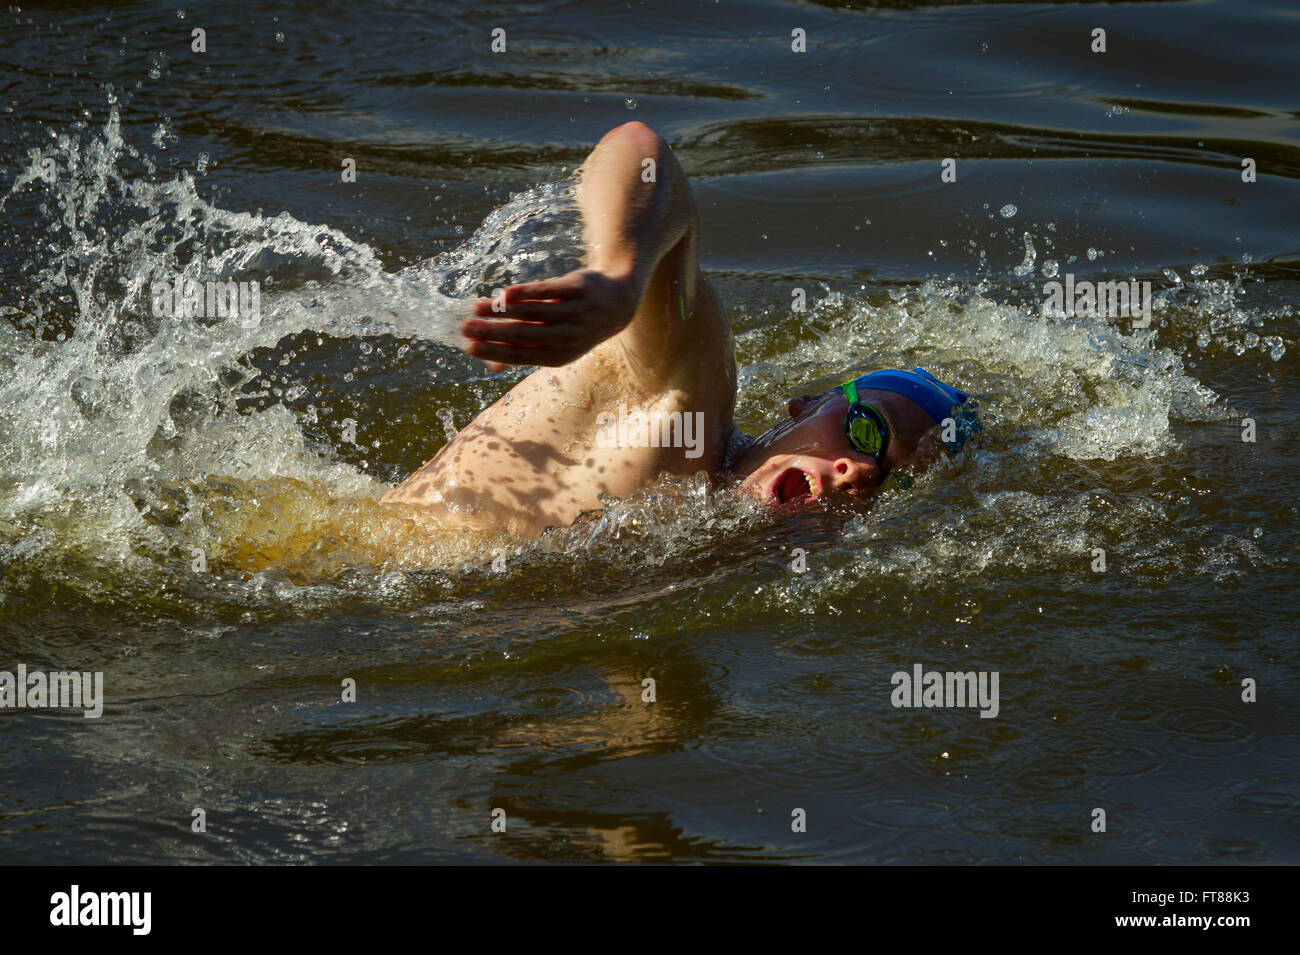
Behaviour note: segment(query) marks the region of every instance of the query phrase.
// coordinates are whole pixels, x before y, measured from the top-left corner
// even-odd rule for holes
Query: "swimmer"
[[[465,427],[427,463],[382,497],[381,504],[412,506],[441,523],[489,532],[503,528],[519,536],[536,536],[548,527],[569,525],[581,512],[602,507],[600,495],[624,497],[667,474],[686,477],[702,470],[775,507],[874,491],[897,467],[922,468],[939,454],[934,433],[969,397],[922,371],[886,370],[868,374],[821,393],[798,396],[788,403],[789,418],[752,440],[741,436],[733,421],[736,376],[732,334],[719,297],[697,266],[698,216],[687,177],[665,141],[644,123],[629,122],[605,134],[581,168],[578,195],[586,251],[585,266],[558,278],[507,286],[502,300],[480,299],[460,328],[466,352],[497,372],[512,364],[537,368]],[[971,427],[968,415],[948,450],[955,450]],[[647,427],[613,427],[614,420],[641,422]]]

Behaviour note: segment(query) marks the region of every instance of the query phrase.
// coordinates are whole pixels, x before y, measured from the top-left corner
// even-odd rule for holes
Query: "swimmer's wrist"
[[[622,260],[614,262],[605,263],[594,269],[616,284],[636,288],[640,283],[640,275],[635,260]]]
[[[617,291],[621,306],[630,314],[635,312],[644,293],[646,282],[634,263],[626,262],[613,266],[609,266],[596,270],[613,284]]]

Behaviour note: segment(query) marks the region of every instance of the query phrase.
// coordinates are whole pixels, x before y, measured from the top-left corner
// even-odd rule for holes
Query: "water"
[[[103,670],[107,702],[98,721],[68,710],[1,712],[0,856],[7,861],[156,862],[599,860],[1150,863],[1300,861],[1294,663],[1297,213],[1296,11],[1247,3],[934,7],[682,4],[611,8],[588,2],[494,13],[469,4],[343,6],[318,24],[316,6],[6,12],[0,123],[0,668]],[[924,364],[981,396],[986,428],[964,457],[867,506],[843,504],[779,520],[701,480],[666,482],[532,542],[438,536],[375,502],[524,372],[495,376],[446,345],[466,300],[506,281],[568,269],[578,254],[570,175],[598,136],[633,117],[664,132],[695,182],[704,224],[701,255],[737,330],[740,424],[755,432],[782,411],[784,396],[877,366]],[[891,674],[914,666],[1001,673],[1000,713],[891,707]],[[1147,330],[1124,320],[1044,315],[1043,283],[1064,278],[1152,282],[1155,318]],[[213,277],[261,284],[259,320],[155,318],[152,283]],[[508,54],[487,52],[493,27],[507,29]],[[1108,27],[1108,53],[1087,49],[1097,24]],[[793,27],[807,30],[809,53],[789,52]],[[190,52],[192,27],[207,30],[207,53]],[[1107,809],[1108,833],[1089,831],[1095,807]],[[1240,702],[1244,678],[1258,681],[1258,703]],[[490,832],[492,809],[507,811],[507,834]],[[1257,160],[1258,181],[1242,183],[1241,158]],[[956,158],[957,182],[940,181],[942,159]],[[806,289],[810,310],[792,311],[792,288]],[[791,832],[793,809],[807,810],[808,832]]]

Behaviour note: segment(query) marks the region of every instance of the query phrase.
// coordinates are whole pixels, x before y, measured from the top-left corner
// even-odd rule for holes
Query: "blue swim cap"
[[[961,450],[967,437],[981,429],[971,395],[944,383],[920,367],[911,371],[888,369],[870,373],[853,380],[858,389],[875,389],[899,394],[911,400],[924,410],[937,425],[947,418],[952,417],[956,424],[956,440],[943,442],[950,452],[956,453]]]

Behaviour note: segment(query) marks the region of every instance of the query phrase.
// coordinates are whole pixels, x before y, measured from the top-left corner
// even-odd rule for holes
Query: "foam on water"
[[[58,584],[92,595],[180,593],[196,601],[308,605],[359,592],[389,603],[430,600],[428,568],[439,568],[432,597],[487,586],[486,553],[504,542],[454,539],[376,504],[384,485],[308,437],[312,421],[278,401],[250,413],[238,405],[261,375],[248,357],[310,330],[342,340],[386,335],[452,344],[466,301],[512,281],[565,272],[580,260],[572,179],[537,186],[501,205],[461,247],[412,268],[389,273],[374,250],[325,225],[227,210],[202,197],[188,172],[169,177],[121,138],[115,106],[100,133],[54,132],[44,150],[33,150],[0,202],[0,210],[44,223],[43,234],[25,236],[24,283],[4,300],[0,339],[0,604],[38,599]],[[924,364],[980,397],[987,428],[965,456],[865,511],[845,510],[839,533],[845,556],[835,572],[776,588],[764,600],[807,600],[812,587],[829,600],[884,572],[933,577],[977,572],[993,552],[1043,569],[1086,548],[1096,503],[1085,492],[1055,490],[1040,472],[1044,466],[1156,459],[1180,453],[1177,426],[1225,419],[1230,409],[1186,367],[1192,347],[1257,348],[1275,361],[1287,347],[1281,336],[1256,333],[1267,318],[1239,304],[1241,276],[1205,278],[1203,269],[1159,292],[1154,328],[1135,331],[1104,319],[1045,318],[1035,302],[1017,302],[1016,286],[933,280],[918,286],[827,293],[808,314],[770,313],[741,323],[738,418],[753,431],[781,412],[786,396],[879,366]],[[667,568],[772,524],[757,506],[699,478],[665,482],[528,544],[509,543],[530,570],[505,573],[526,591],[546,560],[600,571],[612,564],[638,574]],[[257,280],[262,288],[260,320],[158,318],[150,309],[154,281]],[[1161,503],[1153,496],[1134,495],[1116,503],[1106,518],[1161,536]],[[482,403],[476,391],[438,415],[445,425],[470,418]],[[41,159],[58,158],[58,182],[43,183]],[[1027,527],[1035,528],[1032,543],[1014,543]]]

